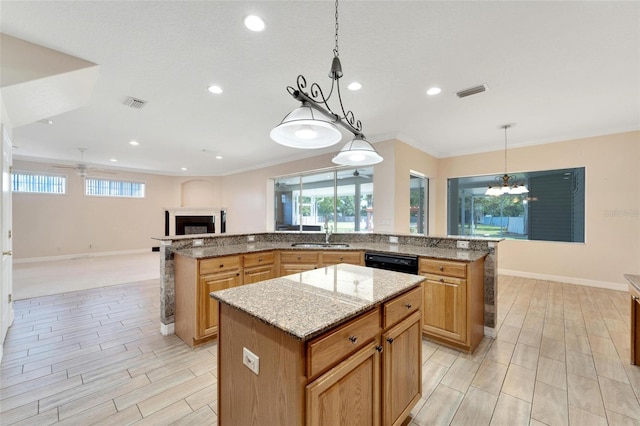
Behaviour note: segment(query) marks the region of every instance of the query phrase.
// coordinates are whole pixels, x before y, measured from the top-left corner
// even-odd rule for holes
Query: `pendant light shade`
[[[342,134],[326,115],[314,110],[307,102],[302,102],[302,105],[291,112],[284,118],[280,124],[271,130],[270,135],[271,139],[280,144],[285,146],[302,149],[316,149],[331,146],[339,142],[342,138]]]
[[[341,165],[357,166],[364,165],[371,165],[379,163],[384,160],[377,152],[371,144],[362,137],[362,135],[357,135],[341,149],[341,150],[332,160],[333,163]]]

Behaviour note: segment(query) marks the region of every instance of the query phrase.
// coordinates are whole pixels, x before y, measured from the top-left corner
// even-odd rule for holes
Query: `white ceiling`
[[[334,43],[334,3],[330,1],[2,1],[1,32],[99,64],[99,79],[87,106],[53,117],[53,126],[35,122],[13,129],[14,158],[70,163],[79,162],[79,147],[86,148],[85,161],[99,166],[175,175],[223,175],[339,150],[343,143],[320,151],[295,150],[271,142],[268,132],[297,104],[284,89],[300,74],[326,88]],[[497,126],[509,122],[518,123],[508,134],[510,147],[549,142],[640,129],[640,1],[469,2],[399,1],[341,1],[340,6],[340,55],[344,72],[342,94],[345,105],[362,121],[364,134],[373,142],[396,137],[438,158],[502,149],[505,135]],[[266,31],[253,34],[242,25],[245,15],[256,13],[266,21]],[[490,88],[487,92],[460,100],[455,92],[483,83]],[[129,95],[149,102],[139,111],[122,105]],[[359,92],[347,91],[345,85],[356,79],[364,86]],[[225,93],[212,96],[206,88],[213,83],[221,86]],[[441,86],[442,94],[431,97],[424,93],[430,86]],[[137,148],[127,144],[132,138],[141,143]]]

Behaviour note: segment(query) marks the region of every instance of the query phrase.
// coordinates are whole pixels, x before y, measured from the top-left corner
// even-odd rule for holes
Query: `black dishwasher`
[[[365,266],[369,267],[413,274],[418,274],[418,257],[416,256],[391,254],[383,253],[365,252]]]

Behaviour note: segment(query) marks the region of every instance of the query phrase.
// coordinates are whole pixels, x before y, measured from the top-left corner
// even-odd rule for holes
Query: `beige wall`
[[[273,188],[269,178],[335,166],[332,153],[265,168],[221,177],[190,178],[121,173],[117,176],[147,181],[147,197],[143,200],[95,198],[82,195],[82,181],[73,173],[69,173],[69,193],[63,197],[14,194],[14,251],[18,259],[68,254],[143,249],[156,245],[151,238],[164,232],[163,209],[178,207],[226,207],[228,212],[227,232],[231,234],[273,231]],[[506,240],[500,244],[499,263],[501,272],[587,284],[625,283],[622,273],[640,273],[640,174],[640,132],[632,132],[509,150],[509,172],[515,172],[586,166],[586,244]],[[446,235],[447,178],[502,173],[504,151],[437,159],[395,139],[375,144],[385,161],[374,167],[375,207],[374,224],[375,232],[408,233],[409,170],[418,171],[430,178],[430,235]],[[15,169],[52,170],[45,164],[15,161]]]
[[[13,244],[15,259],[35,258],[79,254],[148,249],[159,244],[150,237],[164,235],[164,208],[180,206],[180,181],[174,177],[135,173],[119,172],[113,177],[143,181],[146,183],[146,195],[144,199],[133,199],[85,196],[83,186],[84,180],[75,174],[75,170],[63,170],[68,177],[67,195],[26,194],[13,193]],[[55,171],[51,165],[15,160],[14,170]],[[102,175],[109,178],[113,175]]]
[[[586,167],[586,240],[585,244],[535,241],[522,241],[508,240],[500,243],[499,262],[501,272],[515,272],[519,275],[549,279],[571,277],[566,281],[585,284],[624,283],[623,273],[640,273],[640,176],[640,131],[512,149],[508,151],[508,172],[543,170],[576,167]],[[439,160],[439,177],[436,191],[439,202],[436,206],[436,233],[446,234],[446,188],[447,178],[502,173],[504,166],[504,151],[487,153],[448,158]]]

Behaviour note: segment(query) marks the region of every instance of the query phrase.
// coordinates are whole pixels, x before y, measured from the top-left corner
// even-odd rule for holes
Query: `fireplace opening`
[[[176,235],[187,235],[196,234],[215,233],[215,216],[175,216],[176,228]]]

